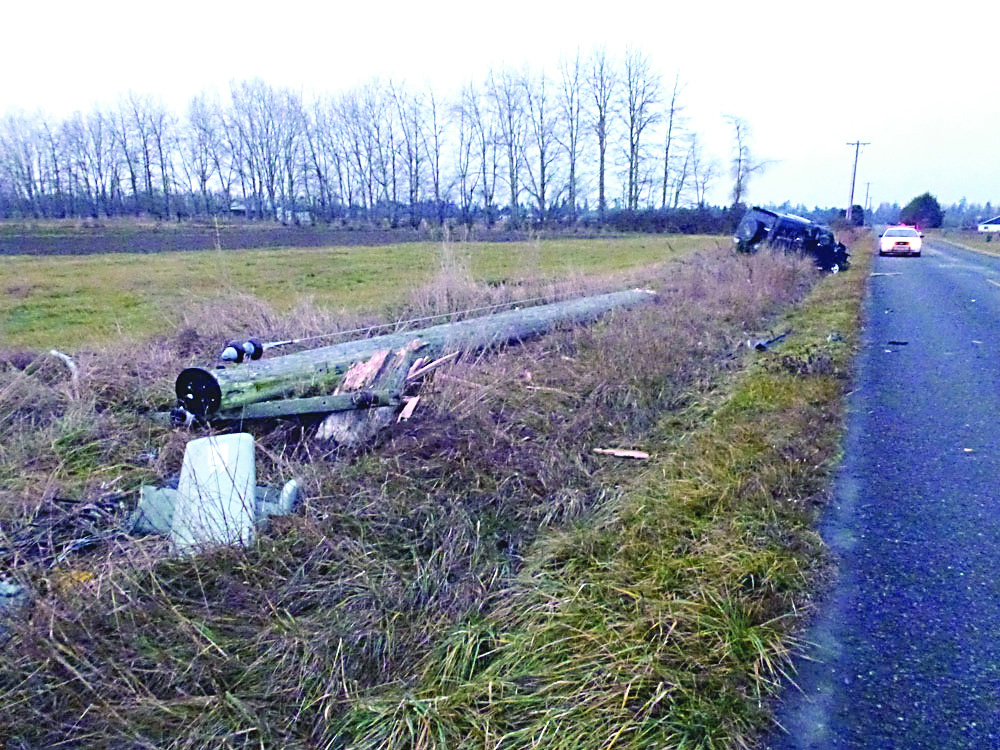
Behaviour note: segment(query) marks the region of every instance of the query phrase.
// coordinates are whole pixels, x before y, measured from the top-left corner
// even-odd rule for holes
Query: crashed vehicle
[[[788,251],[795,251],[812,256],[818,267],[825,271],[837,273],[849,267],[849,255],[844,244],[837,242],[832,231],[827,227],[795,215],[778,213],[767,209],[753,207],[747,211],[739,223],[733,241],[738,252],[753,253],[763,244]]]

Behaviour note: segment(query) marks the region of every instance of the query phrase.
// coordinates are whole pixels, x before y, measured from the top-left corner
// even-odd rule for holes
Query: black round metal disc
[[[187,368],[178,375],[175,385],[175,392],[180,403],[190,412],[201,418],[205,418],[219,409],[221,402],[221,389],[217,380],[208,372],[199,368]]]

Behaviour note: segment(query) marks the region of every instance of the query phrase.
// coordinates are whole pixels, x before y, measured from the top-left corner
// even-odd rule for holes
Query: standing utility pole
[[[851,220],[852,214],[854,191],[857,165],[860,147],[864,145],[870,145],[870,142],[863,142],[857,141],[848,143],[845,145],[855,146],[855,157],[851,183],[850,196],[846,212],[846,218],[848,222]]]

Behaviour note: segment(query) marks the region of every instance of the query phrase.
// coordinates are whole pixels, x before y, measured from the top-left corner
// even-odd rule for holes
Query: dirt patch
[[[159,229],[142,227],[132,229],[100,227],[46,231],[11,232],[0,234],[0,255],[82,255],[116,253],[154,253],[187,251],[257,249],[286,247],[301,248],[341,246],[377,246],[410,242],[436,241],[442,238],[440,229],[362,229],[327,227],[255,226],[250,224],[220,228],[184,226]],[[474,241],[506,242],[523,241],[539,237],[537,233],[476,229]],[[574,233],[566,236],[585,238],[591,235]],[[548,232],[541,236],[559,236]]]
[[[38,289],[37,285],[25,284],[21,285],[15,284],[6,287],[4,291],[7,296],[16,299],[26,299]]]

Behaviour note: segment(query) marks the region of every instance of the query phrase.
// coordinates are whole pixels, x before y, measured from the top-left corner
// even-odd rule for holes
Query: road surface
[[[798,687],[787,690],[777,715],[782,727],[764,742],[769,750],[1000,748],[1000,259],[929,241],[921,258],[876,258],[867,306],[868,322],[849,411],[844,459],[821,531],[839,562],[839,578],[805,637],[814,645],[799,666]]]

